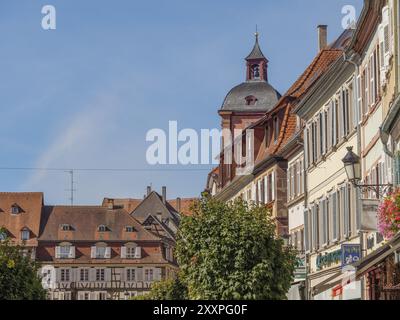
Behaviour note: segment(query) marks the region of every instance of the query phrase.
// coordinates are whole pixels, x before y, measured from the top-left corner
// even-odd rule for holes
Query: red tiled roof
[[[253,126],[255,127],[262,126],[279,112],[284,111],[284,117],[281,125],[280,134],[277,143],[271,144],[269,148],[263,148],[259,153],[256,159],[256,163],[262,162],[267,156],[277,154],[294,136],[296,132],[296,115],[292,114],[292,111],[296,102],[303,96],[343,53],[343,51],[338,49],[323,49],[319,53],[312,62],[302,74],[282,97],[275,108],[262,119]]]
[[[42,231],[39,241],[60,241],[64,240],[77,241],[119,241],[128,240],[149,241],[158,240],[160,239],[148,231],[124,209],[115,209],[111,210],[102,206],[46,206],[43,214]],[[66,224],[71,225],[74,231],[64,234],[61,230],[61,225]],[[133,226],[135,230],[134,239],[130,239],[131,235],[124,232],[126,226]],[[103,239],[98,230],[99,225],[107,226],[108,231],[103,234]],[[66,235],[68,239],[64,238]]]
[[[27,228],[31,233],[31,239],[25,243],[29,246],[38,244],[36,238],[39,236],[42,210],[43,206],[43,193],[8,193],[0,192],[0,226],[6,229],[10,237],[18,243],[21,243],[20,238],[20,233],[23,228]],[[21,210],[19,214],[12,214],[11,209],[14,205],[18,206]]]

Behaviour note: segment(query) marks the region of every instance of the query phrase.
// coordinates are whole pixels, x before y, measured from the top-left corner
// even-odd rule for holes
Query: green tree
[[[293,249],[285,246],[283,240],[276,238],[276,226],[271,217],[270,213],[265,207],[251,206],[241,199],[229,204],[216,201],[204,196],[193,208],[193,216],[183,218],[180,225],[177,244],[176,253],[181,272],[182,282],[188,286],[188,299],[223,300],[231,299],[238,300],[275,300],[286,299],[286,294],[290,287],[295,267],[296,253]]]
[[[24,247],[13,245],[8,238],[4,240],[0,241],[0,300],[42,300],[46,298],[46,292],[42,287],[40,278],[38,275],[38,264],[31,260],[29,256],[24,256],[22,251]],[[5,235],[4,230],[0,229],[0,234]]]

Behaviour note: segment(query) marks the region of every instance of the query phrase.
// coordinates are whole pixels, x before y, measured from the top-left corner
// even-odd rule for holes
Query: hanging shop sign
[[[342,264],[342,268],[346,266],[348,266],[359,261],[361,257],[361,246],[358,244],[344,244],[346,245],[342,245],[342,258],[341,256]]]

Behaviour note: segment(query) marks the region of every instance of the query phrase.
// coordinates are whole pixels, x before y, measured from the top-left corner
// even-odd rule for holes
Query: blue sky
[[[125,0],[108,1],[98,0],[1,0],[0,5],[0,144],[1,148],[0,167],[82,168],[150,168],[146,163],[145,153],[149,144],[145,140],[147,131],[153,128],[167,128],[169,120],[176,120],[180,129],[219,128],[220,120],[217,113],[227,92],[245,79],[244,58],[250,51],[254,43],[254,33],[256,23],[260,34],[260,44],[269,61],[269,81],[282,94],[302,72],[317,53],[317,24],[328,24],[330,41],[341,33],[342,6],[354,5],[360,14],[362,0],[240,0],[191,0],[147,1]],[[208,166],[197,166],[191,171],[184,167],[174,166],[165,171],[106,172],[76,172],[76,204],[98,204],[104,196],[121,197],[142,197],[150,182],[156,190],[167,184],[169,198],[196,196],[204,189]],[[0,170],[0,191],[44,191],[47,204],[67,204],[69,175],[61,171]],[[41,28],[42,7],[48,4],[54,5],[57,11],[57,30],[46,31]]]

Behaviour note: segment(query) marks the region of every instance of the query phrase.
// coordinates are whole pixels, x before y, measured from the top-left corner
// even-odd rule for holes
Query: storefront
[[[349,243],[338,246],[327,252],[318,254],[320,255],[311,259],[311,268],[317,271],[309,276],[309,282],[311,289],[312,299],[317,300],[357,300],[361,299],[361,283],[356,277],[355,269],[352,264],[359,261],[361,256],[361,248],[359,243]]]
[[[380,248],[363,259],[354,265],[356,272],[357,279],[364,277],[366,278],[366,285],[367,299],[372,300],[400,300],[400,232],[390,241],[385,244]]]

